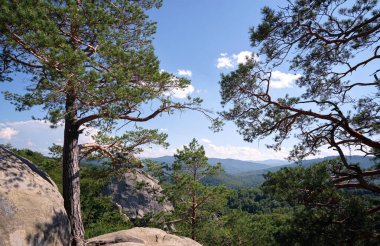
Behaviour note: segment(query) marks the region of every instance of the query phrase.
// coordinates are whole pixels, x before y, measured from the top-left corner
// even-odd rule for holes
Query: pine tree
[[[5,93],[6,98],[15,104],[17,110],[25,110],[40,104],[47,113],[45,119],[54,124],[64,121],[63,172],[63,189],[64,205],[70,220],[74,245],[83,245],[84,230],[82,225],[80,209],[79,164],[79,137],[86,127],[97,127],[103,131],[111,131],[116,125],[118,119],[135,122],[145,122],[165,112],[170,114],[175,110],[190,108],[199,110],[200,98],[190,99],[180,103],[173,100],[170,94],[174,89],[185,88],[190,82],[185,79],[177,78],[166,72],[160,72],[159,63],[152,47],[151,38],[156,29],[155,23],[148,18],[144,11],[162,6],[160,0],[127,1],[123,0],[105,1],[50,1],[41,0],[37,1],[2,1],[0,7],[0,81],[10,81],[19,74],[27,74],[32,79],[24,95]],[[147,104],[153,105],[150,107],[143,107]]]
[[[177,150],[177,154],[175,154],[175,161],[173,165],[173,169],[172,180],[173,184],[171,197],[177,214],[181,221],[184,221],[190,224],[191,238],[195,240],[197,236],[197,231],[201,226],[200,221],[210,219],[213,213],[217,213],[217,207],[223,207],[226,203],[226,199],[228,192],[224,186],[218,186],[212,187],[202,184],[201,181],[204,177],[216,175],[222,171],[221,164],[212,165],[208,163],[208,158],[206,157],[204,147],[199,145],[196,139],[193,139],[188,146],[184,146],[184,150]]]

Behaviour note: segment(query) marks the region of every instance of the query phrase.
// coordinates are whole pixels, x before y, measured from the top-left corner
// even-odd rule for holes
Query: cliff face
[[[46,173],[27,160],[18,156],[11,152],[5,149],[0,147],[0,245],[5,246],[12,245],[16,246],[31,245],[39,246],[52,245],[68,245],[70,240],[70,233],[69,222],[63,204],[63,199],[56,186]]]
[[[109,184],[105,187],[104,194],[111,196],[114,202],[125,215],[130,219],[141,218],[148,213],[167,212],[173,211],[174,209],[171,203],[166,200],[162,192],[162,189],[157,180],[152,177],[141,170],[136,170],[134,171],[125,173],[118,177],[114,177]]]

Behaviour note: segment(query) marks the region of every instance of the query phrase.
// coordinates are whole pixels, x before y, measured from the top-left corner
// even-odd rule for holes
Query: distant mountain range
[[[296,163],[290,163],[284,160],[247,161],[232,159],[209,158],[209,164],[215,164],[220,162],[225,172],[216,177],[206,178],[204,182],[211,185],[224,184],[232,188],[259,186],[264,180],[263,175],[269,172],[274,172],[284,167],[289,167],[296,166]],[[359,163],[362,168],[368,168],[374,165],[376,163],[370,157],[356,156],[351,156],[348,162],[355,163]],[[328,156],[330,157],[319,158],[308,160],[304,160],[300,165],[307,167],[325,160],[334,159],[338,156]],[[152,158],[148,158],[154,161],[164,163],[171,165],[174,161],[174,156],[162,156],[164,157]]]
[[[273,160],[255,161],[246,161],[234,159],[209,158],[208,161],[211,164],[221,163],[222,167],[227,174],[245,174],[248,172],[260,170],[272,171],[276,171],[280,168],[287,166],[294,166],[298,164],[287,162],[289,161],[284,160],[279,160],[271,159]],[[367,168],[372,166],[376,163],[369,157],[357,156],[351,156],[348,160],[352,163],[359,163],[362,168]],[[299,164],[306,167],[322,161],[333,159],[337,158],[337,156],[328,156],[330,157],[319,158],[307,160],[304,160]],[[148,158],[157,162],[166,163],[170,165],[174,162],[174,156],[162,156],[164,157]]]
[[[270,160],[258,161],[250,161],[253,162],[263,164],[271,166],[281,166],[290,164],[289,161],[285,160],[273,159],[268,159]]]
[[[244,161],[235,159],[225,159],[213,158],[209,158],[208,161],[211,164],[221,163],[222,167],[226,173],[231,174],[236,174],[241,173],[258,170],[266,169],[272,167],[271,165],[260,163],[248,161]],[[152,158],[148,158],[156,162],[166,163],[170,165],[174,163],[174,157],[172,156],[162,156],[164,157]]]

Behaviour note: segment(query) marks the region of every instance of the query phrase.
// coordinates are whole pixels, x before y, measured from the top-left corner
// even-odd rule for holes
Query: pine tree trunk
[[[196,227],[196,195],[194,192],[193,196],[192,207],[192,216],[191,220],[192,232],[192,239],[195,240],[196,240],[196,235],[195,237],[196,231],[195,233]]]
[[[197,200],[196,189],[197,175],[197,164],[196,160],[193,164],[193,185],[192,204],[192,216],[191,220],[192,232],[192,239],[195,240],[196,240],[196,231],[195,233],[196,227],[196,208]]]
[[[73,246],[80,246],[84,245],[84,230],[81,217],[80,198],[80,187],[79,164],[78,156],[79,152],[78,142],[79,136],[79,131],[78,126],[75,125],[76,117],[76,107],[75,98],[68,96],[66,102],[66,109],[67,114],[65,118],[64,143],[63,158],[63,189],[64,207],[69,218],[71,227],[72,243]]]

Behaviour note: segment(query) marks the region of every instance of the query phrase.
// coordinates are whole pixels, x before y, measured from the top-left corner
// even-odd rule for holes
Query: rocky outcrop
[[[41,246],[55,245],[53,246],[69,245],[70,235],[69,222],[64,207],[63,199],[56,186],[46,173],[45,173],[30,162],[1,147],[0,148],[0,246],[22,246],[26,245]]]
[[[141,218],[148,213],[167,212],[173,211],[174,209],[170,202],[168,202],[162,192],[162,189],[157,180],[153,178],[140,169],[138,169],[133,171],[124,173],[118,177],[114,177],[104,190],[104,195],[111,196],[116,205],[118,206],[121,212],[131,219]]]
[[[193,240],[185,237],[181,237],[167,233],[162,230],[154,228],[148,228],[136,227],[131,229],[111,233],[89,239],[86,245],[89,246],[98,246],[102,245],[119,246],[200,246],[202,245]]]

